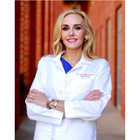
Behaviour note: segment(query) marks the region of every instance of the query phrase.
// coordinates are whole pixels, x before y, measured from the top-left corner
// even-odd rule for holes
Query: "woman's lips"
[[[69,42],[76,42],[78,40],[74,38],[71,38],[66,40]]]

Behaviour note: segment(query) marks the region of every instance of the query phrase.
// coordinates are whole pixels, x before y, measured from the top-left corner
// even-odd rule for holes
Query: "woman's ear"
[[[85,34],[84,40],[86,41],[88,38],[87,34],[86,36]]]

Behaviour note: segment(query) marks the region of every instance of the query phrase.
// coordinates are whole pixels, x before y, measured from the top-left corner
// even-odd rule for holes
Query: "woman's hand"
[[[39,90],[32,89],[34,90],[31,90],[27,96],[27,102],[37,104],[38,105],[46,108],[47,100],[48,99],[43,93],[38,91]]]
[[[100,90],[94,90],[90,91],[90,92],[84,99],[84,100],[91,101],[96,101],[101,99],[102,96],[103,98],[103,92],[100,92]]]

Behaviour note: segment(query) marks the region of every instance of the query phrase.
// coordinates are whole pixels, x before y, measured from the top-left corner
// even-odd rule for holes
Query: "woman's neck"
[[[73,67],[80,61],[82,54],[82,50],[78,51],[72,50],[66,50],[65,54],[62,55],[63,60],[64,59],[69,63],[71,63],[69,64]]]

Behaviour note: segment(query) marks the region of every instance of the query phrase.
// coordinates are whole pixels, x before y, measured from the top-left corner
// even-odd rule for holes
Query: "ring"
[[[33,99],[33,95],[29,96],[32,98],[30,99]]]
[[[92,100],[91,96],[90,98],[90,102]]]

